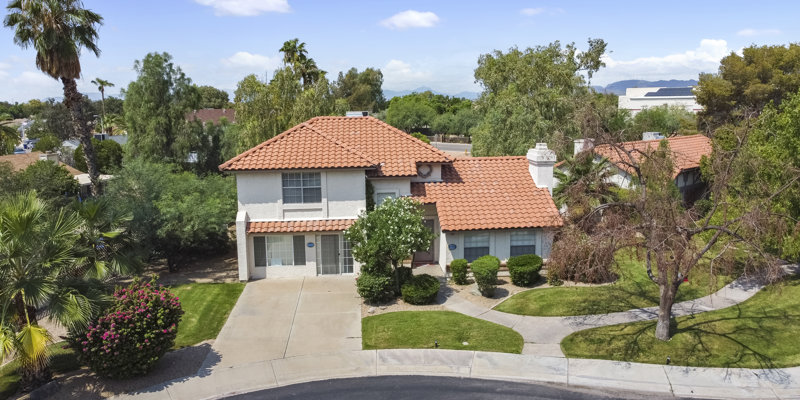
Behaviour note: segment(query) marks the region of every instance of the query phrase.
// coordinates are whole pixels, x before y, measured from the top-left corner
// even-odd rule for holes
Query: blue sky
[[[592,83],[604,85],[621,79],[696,79],[698,72],[715,72],[721,57],[751,44],[785,44],[800,37],[796,16],[800,15],[800,2],[746,1],[501,1],[408,1],[212,0],[84,0],[85,6],[102,15],[106,21],[100,30],[101,57],[82,56],[83,75],[78,88],[85,92],[97,92],[89,82],[97,76],[123,87],[135,78],[133,63],[151,51],[168,51],[194,82],[233,91],[237,82],[250,73],[269,74],[280,65],[278,49],[285,40],[297,37],[306,43],[310,54],[333,81],[341,69],[375,67],[384,71],[384,89],[403,90],[426,86],[451,95],[463,91],[481,91],[472,76],[479,55],[497,49],[543,45],[552,41],[573,42],[583,48],[588,37],[604,38],[609,44],[608,66],[595,75]],[[61,85],[35,69],[33,52],[14,45],[12,29],[2,28],[0,32],[0,100],[17,101],[61,95]]]

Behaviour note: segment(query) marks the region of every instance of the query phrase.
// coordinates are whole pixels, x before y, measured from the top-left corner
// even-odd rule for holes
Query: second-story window
[[[283,203],[321,203],[321,180],[319,172],[295,172],[293,173],[282,173],[282,181]]]

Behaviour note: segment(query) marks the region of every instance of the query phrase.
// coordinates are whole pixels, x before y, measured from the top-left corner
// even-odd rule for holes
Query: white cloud
[[[278,68],[280,64],[280,60],[276,57],[271,58],[263,55],[248,53],[250,52],[240,51],[229,57],[221,60],[222,64],[228,67],[240,69],[247,69],[251,70],[256,69],[260,71],[271,70]]]
[[[525,8],[521,10],[520,11],[521,14],[529,16],[533,16],[541,14],[545,12],[545,8]]]
[[[215,11],[215,14],[219,16],[227,15],[238,16],[255,16],[269,12],[286,13],[292,11],[287,0],[194,0],[199,4],[212,7]]]
[[[738,36],[750,37],[754,36],[777,35],[781,33],[781,31],[777,29],[760,29],[746,28],[748,29],[743,29],[737,32]]]
[[[381,20],[381,25],[390,29],[401,29],[427,27],[433,27],[439,22],[439,18],[434,12],[423,12],[412,10],[408,10],[396,14],[382,21]]]
[[[384,84],[388,89],[409,88],[415,88],[431,81],[432,76],[431,72],[414,69],[410,64],[400,60],[392,59],[381,69],[384,76]]]
[[[697,79],[699,72],[717,72],[720,60],[731,52],[725,40],[703,39],[696,49],[680,53],[658,56],[644,57],[631,60],[616,60],[609,56],[604,56],[606,67],[600,70],[593,79],[593,83],[605,84],[624,79],[645,79],[649,80],[666,79]]]

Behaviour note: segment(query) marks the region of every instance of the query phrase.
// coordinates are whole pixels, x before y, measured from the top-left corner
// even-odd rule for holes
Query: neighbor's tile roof
[[[435,203],[441,226],[443,231],[459,231],[489,229],[529,228],[540,227],[557,227],[564,224],[547,188],[537,188],[528,170],[528,160],[524,157],[479,157],[455,159],[451,165],[444,165],[442,172],[443,182],[419,183],[412,183],[412,195],[424,203]]]
[[[417,176],[416,163],[447,163],[453,159],[434,147],[419,140],[373,117],[346,117],[325,116],[314,118],[283,133],[221,165],[221,170],[295,169],[302,168],[324,168],[375,167],[370,176]],[[284,146],[273,146],[285,137],[294,135],[299,139]],[[350,156],[345,158],[344,154],[355,154],[372,163],[368,165],[360,164]],[[332,140],[324,141],[314,139],[309,141],[303,140],[314,133]],[[309,159],[315,159],[316,163],[302,162]],[[304,125],[311,129],[297,130]],[[337,146],[329,145],[334,140]]]
[[[226,118],[228,122],[235,123],[235,109],[221,109],[205,108],[207,109],[202,109],[190,111],[185,114],[185,120],[191,121],[196,119],[204,123],[210,122],[215,124],[219,122],[222,117]]]
[[[377,162],[370,159],[364,154],[346,145],[334,137],[318,130],[305,123],[303,123],[243,153],[221,165],[219,169],[230,171],[292,169],[331,168],[367,168],[375,166]]]
[[[0,156],[0,163],[8,163],[11,165],[12,171],[17,172],[25,169],[32,164],[40,160],[40,156],[44,153],[40,152],[29,152],[31,153],[15,154]],[[72,176],[77,176],[85,173],[59,161],[58,164],[65,168]]]
[[[314,220],[292,221],[277,221],[249,222],[247,225],[247,233],[276,233],[301,232],[344,231],[356,221],[353,219],[335,219],[333,220]]]
[[[673,154],[674,172],[675,177],[683,171],[699,167],[702,156],[710,156],[712,152],[712,144],[709,138],[701,134],[671,137],[666,139]],[[662,139],[622,142],[621,147],[631,153],[631,157],[619,149],[606,144],[599,145],[593,148],[594,153],[607,158],[621,169],[629,173],[633,171],[630,166],[625,165],[625,162],[632,164],[639,162],[643,153],[651,152],[658,148]]]

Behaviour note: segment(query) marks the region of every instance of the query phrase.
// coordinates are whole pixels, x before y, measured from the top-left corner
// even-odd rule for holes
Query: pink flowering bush
[[[68,339],[71,347],[76,350],[79,360],[101,376],[119,378],[141,375],[148,373],[159,359],[173,346],[180,320],[183,312],[178,298],[166,288],[153,282],[147,283],[136,280],[126,288],[118,289],[114,294],[114,302],[106,314],[99,317],[82,332],[71,333]]]

